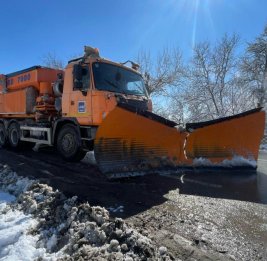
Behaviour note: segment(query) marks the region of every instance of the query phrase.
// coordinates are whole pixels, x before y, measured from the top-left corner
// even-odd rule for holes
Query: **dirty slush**
[[[38,239],[36,247],[45,247],[49,253],[57,253],[57,260],[163,260],[171,260],[165,247],[158,247],[147,237],[139,233],[120,218],[110,219],[108,211],[104,208],[96,206],[91,206],[87,203],[77,203],[77,197],[67,198],[60,192],[54,190],[50,187],[37,181],[19,177],[6,166],[1,166],[0,174],[1,186],[2,190],[13,194],[17,198],[15,202],[1,209],[1,215],[3,215],[11,209],[16,209],[32,216],[39,221],[28,233],[34,235],[38,235]],[[39,260],[43,260],[42,256],[34,256]],[[53,258],[46,257],[48,260]]]

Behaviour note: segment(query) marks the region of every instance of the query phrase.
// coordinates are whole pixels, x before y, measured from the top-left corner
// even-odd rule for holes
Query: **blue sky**
[[[165,46],[174,47],[179,46],[186,58],[190,57],[192,46],[197,42],[207,40],[213,42],[221,37],[226,33],[238,33],[244,43],[252,40],[262,32],[264,27],[267,23],[267,0],[130,0],[77,0],[73,1],[69,0],[10,0],[1,2],[0,29],[0,73],[8,73],[42,63],[43,56],[50,52],[54,52],[59,58],[67,60],[74,55],[82,53],[84,44],[99,47],[101,56],[120,62],[130,59],[134,59],[140,49],[149,50],[153,56]]]

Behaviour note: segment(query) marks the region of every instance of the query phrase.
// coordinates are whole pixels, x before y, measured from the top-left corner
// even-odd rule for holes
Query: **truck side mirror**
[[[73,68],[73,85],[74,89],[82,89],[83,87],[82,79],[83,73],[83,67],[79,64],[75,64]]]

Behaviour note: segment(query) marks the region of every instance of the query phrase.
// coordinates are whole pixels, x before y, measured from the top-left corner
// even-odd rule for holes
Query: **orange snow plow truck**
[[[44,144],[50,146],[55,146],[64,159],[71,161],[76,161],[82,159],[87,151],[94,150],[96,160],[100,170],[109,177],[117,177],[135,175],[166,170],[201,166],[202,161],[208,166],[235,167],[242,167],[246,162],[249,167],[256,168],[259,146],[264,133],[265,119],[265,113],[260,107],[240,114],[207,122],[189,123],[182,128],[175,123],[152,113],[152,104],[147,94],[145,84],[136,64],[131,62],[132,68],[101,58],[97,49],[86,47],[84,56],[70,61],[64,71],[38,66],[5,75],[0,75],[0,147],[22,148],[26,144]]]

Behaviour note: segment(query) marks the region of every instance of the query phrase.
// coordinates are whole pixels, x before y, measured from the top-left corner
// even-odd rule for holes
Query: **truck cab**
[[[61,118],[56,121],[53,130],[52,141],[59,143],[58,138],[60,133],[60,129],[68,122],[75,125],[81,141],[81,148],[84,150],[94,150],[94,141],[98,127],[107,116],[118,104],[128,106],[137,110],[148,111],[152,111],[152,105],[147,93],[144,81],[141,75],[136,69],[136,64],[132,63],[132,68],[101,58],[97,50],[87,47],[88,48],[85,56],[69,61],[64,73],[64,77],[60,81],[62,92],[61,103],[62,105]],[[57,146],[63,156],[67,154]],[[70,144],[74,141],[68,140],[65,144]]]
[[[62,99],[62,116],[67,118],[71,117],[75,117],[81,126],[82,125],[99,126],[108,113],[114,109],[118,103],[123,103],[142,110],[151,110],[151,106],[149,101],[148,96],[143,79],[139,72],[133,69],[101,58],[91,57],[90,56],[85,59],[70,61],[65,71],[64,84]]]

